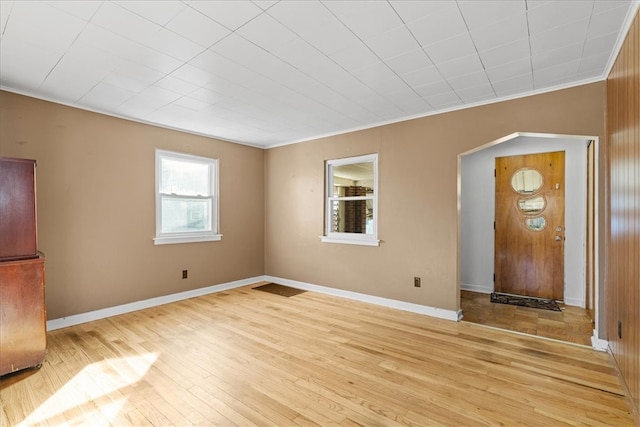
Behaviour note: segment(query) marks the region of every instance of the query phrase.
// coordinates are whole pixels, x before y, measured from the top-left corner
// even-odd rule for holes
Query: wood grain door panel
[[[495,291],[499,292],[543,298],[563,300],[564,277],[564,151],[496,158],[495,267]],[[511,179],[517,170],[531,168],[539,171],[543,177],[541,189],[529,194],[519,194],[512,188]],[[536,214],[526,213],[519,208],[519,200],[541,197],[545,200],[544,210]],[[533,230],[526,225],[527,218],[542,218],[546,219],[546,226],[540,230]]]

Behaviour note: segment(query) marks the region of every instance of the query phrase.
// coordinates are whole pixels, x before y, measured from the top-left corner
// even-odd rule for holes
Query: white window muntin
[[[218,159],[214,159],[163,150],[156,150],[156,236],[153,243],[157,245],[165,244],[214,241],[221,240],[222,235],[218,233],[218,208],[219,204],[218,189]],[[162,166],[164,162],[173,162],[191,164],[195,166],[200,166],[200,173],[206,171],[205,177],[192,184],[191,189],[187,189],[183,186],[171,188],[163,185]],[[190,221],[199,221],[202,225],[191,230],[172,230],[166,225],[171,204],[177,204],[188,205],[185,220]],[[201,221],[202,214],[207,221]]]
[[[378,211],[378,153],[326,161],[325,179],[326,183],[325,212],[325,235],[320,238],[322,242],[377,246],[379,246],[379,241],[377,237]],[[355,201],[358,200],[371,201],[373,216],[371,223],[371,233],[336,232],[332,230],[333,212],[333,203],[339,201]],[[362,196],[335,196],[334,193],[335,184],[334,179],[334,168],[340,166],[360,163],[373,163],[373,193]]]

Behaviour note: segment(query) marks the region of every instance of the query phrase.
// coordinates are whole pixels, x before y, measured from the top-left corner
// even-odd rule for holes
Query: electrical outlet
[[[414,287],[421,287],[421,278],[419,277],[414,277]]]
[[[187,279],[188,277],[188,270],[182,270],[182,279]]]

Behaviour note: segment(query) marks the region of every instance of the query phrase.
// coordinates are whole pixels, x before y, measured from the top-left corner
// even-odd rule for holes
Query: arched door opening
[[[598,138],[585,136],[515,133],[459,156],[459,279],[463,320],[535,335],[592,345],[592,336],[596,336],[598,310],[597,261],[596,204],[597,171],[594,145]],[[518,307],[490,302],[489,297],[494,290],[496,242],[495,238],[496,200],[495,167],[497,158],[561,151],[565,153],[565,210],[561,233],[556,233],[563,239],[564,251],[560,261],[563,265],[561,312]],[[532,268],[521,260],[514,270]],[[554,230],[561,225],[554,225]]]

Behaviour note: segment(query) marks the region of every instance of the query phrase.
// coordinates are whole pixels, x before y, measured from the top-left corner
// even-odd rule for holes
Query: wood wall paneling
[[[640,232],[640,33],[640,15],[637,14],[607,81],[607,128],[610,195],[609,199],[609,229],[607,235],[607,273],[605,294],[607,333],[610,347],[628,391],[637,422],[640,423]]]

